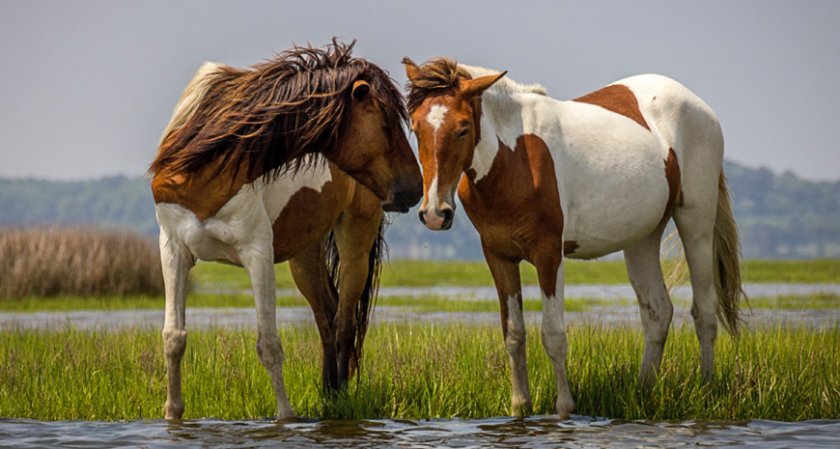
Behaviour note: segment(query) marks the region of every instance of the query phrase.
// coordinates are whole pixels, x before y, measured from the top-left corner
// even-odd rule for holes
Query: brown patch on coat
[[[274,262],[278,263],[288,260],[325,236],[333,226],[341,213],[348,207],[353,199],[354,192],[358,185],[345,173],[337,168],[334,164],[330,163],[329,167],[332,179],[323,185],[320,191],[307,187],[302,188],[293,194],[272,225],[273,236]]]
[[[567,255],[574,254],[576,250],[579,246],[577,242],[573,240],[563,241],[563,249],[564,255]]]
[[[151,188],[155,203],[171,203],[178,204],[193,212],[199,220],[205,220],[213,216],[246,184],[252,181],[247,175],[245,170],[234,171],[230,170],[218,172],[218,166],[222,161],[216,161],[193,173],[178,174],[159,172],[154,174],[151,183]]]
[[[618,114],[623,115],[633,120],[646,129],[650,130],[639,108],[637,99],[634,94],[628,87],[618,84],[614,84],[572,100],[578,102],[587,103],[599,106]]]
[[[564,221],[553,160],[546,143],[537,135],[528,134],[518,137],[514,151],[499,140],[499,151],[488,174],[477,182],[470,176],[463,177],[459,186],[459,194],[466,212],[480,234],[484,245],[500,258],[512,261],[527,260],[537,267],[541,289],[549,296],[553,296],[556,288],[556,275],[561,262],[564,244],[562,237]]]
[[[665,174],[669,189],[669,194],[662,220],[660,223],[663,223],[669,219],[675,207],[682,205],[681,174],[677,157],[673,149],[669,148],[668,158],[664,160],[665,166]]]

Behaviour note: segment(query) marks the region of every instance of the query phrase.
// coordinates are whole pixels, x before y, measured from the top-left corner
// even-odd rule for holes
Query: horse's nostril
[[[424,215],[425,215],[425,211],[424,210],[420,210],[418,214],[420,220],[422,224],[426,224],[426,221]]]
[[[454,214],[452,209],[445,209],[442,211],[443,217],[443,223],[442,228],[448,230],[451,226],[453,222],[453,220]]]

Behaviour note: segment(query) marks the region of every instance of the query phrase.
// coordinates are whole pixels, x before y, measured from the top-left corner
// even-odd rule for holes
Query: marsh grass
[[[15,312],[31,312],[50,311],[55,312],[79,310],[99,310],[164,309],[164,297],[156,296],[133,295],[117,297],[88,297],[70,296],[42,298],[38,297],[25,297],[12,300],[0,301],[0,311]],[[429,295],[430,296],[391,296],[377,298],[376,307],[400,307],[416,313],[453,312],[491,312],[498,313],[499,308],[497,300],[481,300],[470,298],[458,298]],[[840,295],[828,293],[817,293],[809,295],[785,295],[774,297],[760,297],[750,298],[749,303],[744,305],[741,309],[796,310],[815,309],[819,310],[840,309]],[[187,308],[242,307],[254,307],[253,296],[246,294],[219,294],[196,293],[188,295]],[[636,304],[635,300],[628,299],[580,298],[566,298],[564,310],[568,312],[584,312],[600,307],[631,306]],[[299,295],[292,296],[277,296],[276,301],[277,307],[309,307],[305,299]],[[523,309],[527,312],[537,312],[542,310],[542,304],[539,299],[527,298],[523,302]],[[688,299],[674,299],[674,306],[687,308],[692,305]]]
[[[691,328],[672,329],[658,382],[650,392],[640,388],[636,379],[643,339],[640,328],[570,327],[569,379],[579,414],[622,419],[680,420],[693,419],[733,420],[768,419],[791,421],[820,418],[840,418],[840,328],[823,330],[776,328],[746,332],[738,341],[721,334],[717,346],[716,382],[708,386],[699,379],[697,341]],[[285,378],[293,407],[300,416],[332,418],[421,418],[444,417],[479,418],[508,414],[510,389],[507,359],[499,329],[494,326],[457,324],[377,325],[369,332],[361,375],[344,392],[332,396],[322,395],[318,385],[320,360],[315,328],[290,328],[280,331],[286,355]],[[85,332],[72,330],[45,332],[21,330],[0,333],[0,416],[55,420],[61,419],[112,420],[159,418],[165,393],[165,368],[158,331]],[[186,418],[254,419],[271,416],[274,406],[268,377],[255,355],[255,333],[244,330],[217,329],[191,332],[183,364]],[[535,414],[551,414],[555,392],[552,369],[540,345],[538,329],[530,327],[527,341],[530,381]]]
[[[492,279],[485,261],[398,260],[383,263],[381,286],[428,287],[426,286],[493,286]],[[566,282],[572,284],[616,284],[628,282],[623,261],[600,261],[586,262],[567,260]],[[223,264],[199,262],[191,273],[196,286],[221,286],[231,288],[248,288],[250,283],[244,270],[238,267]],[[288,264],[275,265],[275,275],[277,284],[283,286],[293,286]],[[523,285],[538,285],[535,267],[523,262],[520,269]]]
[[[63,228],[54,227],[29,229],[0,229],[0,300],[30,296],[47,297],[61,295],[97,296],[134,295],[139,294],[158,295],[163,293],[163,283],[157,246],[148,238],[126,231],[111,231],[76,228]]]
[[[436,286],[493,286],[492,279],[485,261],[439,261],[393,260],[383,265],[381,286],[404,286],[413,287]],[[757,283],[840,283],[840,260],[832,259],[802,260],[779,261],[749,260],[742,263],[744,282]],[[604,260],[590,261],[566,260],[565,283],[570,284],[629,284],[623,260]],[[215,263],[199,263],[192,271],[193,278],[197,286],[220,286],[232,288],[248,288],[250,283],[244,270],[237,267]],[[293,285],[287,264],[278,264],[275,269],[277,284],[286,288]],[[520,270],[523,285],[538,285],[536,271],[530,264],[522,263]],[[670,265],[667,260],[662,264],[667,271]]]

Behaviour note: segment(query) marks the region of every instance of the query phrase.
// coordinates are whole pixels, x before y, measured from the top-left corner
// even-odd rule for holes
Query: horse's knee
[[[257,342],[257,352],[261,361],[266,368],[282,365],[283,361],[283,352],[281,342],[278,336],[273,334],[268,334],[266,335],[259,335]]]
[[[524,326],[513,325],[508,327],[505,342],[506,348],[509,354],[514,354],[525,349],[526,341],[526,332]]]
[[[347,348],[352,347],[355,341],[356,331],[354,323],[353,325],[344,325],[340,326],[336,333],[336,344],[339,351]]]
[[[547,354],[553,359],[559,356],[564,358],[565,356],[567,345],[567,339],[565,329],[558,326],[548,326],[544,325],[541,334],[543,345]]]
[[[187,337],[187,332],[182,329],[163,329],[162,336],[164,344],[164,352],[167,358],[170,359],[180,360],[185,352]]]

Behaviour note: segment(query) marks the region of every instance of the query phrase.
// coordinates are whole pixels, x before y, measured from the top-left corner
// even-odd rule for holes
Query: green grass
[[[396,260],[383,264],[381,286],[390,286],[423,287],[428,286],[489,286],[493,285],[489,269],[484,261],[438,261]],[[566,282],[572,284],[618,284],[628,282],[623,261],[597,261],[587,262],[567,260]],[[247,288],[251,285],[246,273],[242,268],[229,265],[216,263],[199,263],[191,272],[192,278],[196,285],[204,287],[221,286],[231,288]],[[282,286],[293,286],[288,264],[275,265],[276,283]],[[534,285],[538,283],[535,268],[524,262],[521,266],[522,282],[526,285]]]
[[[840,259],[816,259],[814,260],[748,260],[743,265],[743,276],[746,282],[767,283],[840,283]]]
[[[641,330],[634,328],[573,327],[569,331],[570,348],[568,372],[578,414],[624,419],[679,420],[735,420],[752,419],[797,420],[840,417],[840,327],[826,330],[776,328],[747,332],[737,341],[721,334],[717,346],[716,382],[707,386],[699,379],[697,342],[693,332],[684,328],[674,329],[669,340],[659,382],[649,393],[639,388],[636,378],[642,342]],[[286,356],[285,375],[291,402],[298,415],[314,417],[378,418],[485,417],[509,414],[509,372],[500,330],[494,326],[403,324],[374,326],[369,333],[361,377],[337,397],[322,397],[319,387],[319,347],[315,328],[288,328],[281,331]],[[165,393],[165,372],[159,331],[86,332],[71,330],[44,332],[19,330],[0,332],[0,416],[53,420],[116,420],[160,417]],[[257,358],[253,331],[219,329],[190,332],[183,368],[186,418],[254,419],[273,415],[274,407],[268,377]],[[539,330],[530,327],[527,341],[529,375],[535,414],[551,414],[555,392],[552,370],[539,342]]]
[[[761,297],[749,299],[749,307],[756,309],[787,310],[792,310],[815,309],[819,310],[826,309],[836,309],[840,308],[840,295],[824,293],[819,293],[805,296],[785,295],[773,297]]]
[[[386,263],[383,268],[382,286],[493,286],[489,270],[484,261],[432,261],[397,260]],[[761,283],[840,283],[840,260],[834,259],[802,260],[778,261],[750,260],[743,263],[744,282]],[[566,284],[624,284],[628,282],[623,260],[606,260],[588,261],[566,260],[565,276]],[[245,271],[237,267],[215,263],[200,263],[192,271],[194,281],[200,286],[221,286],[235,288],[247,288],[250,284]],[[276,278],[279,286],[293,286],[287,264],[276,265]],[[534,285],[538,283],[535,269],[529,264],[523,262],[521,270],[523,285]]]

